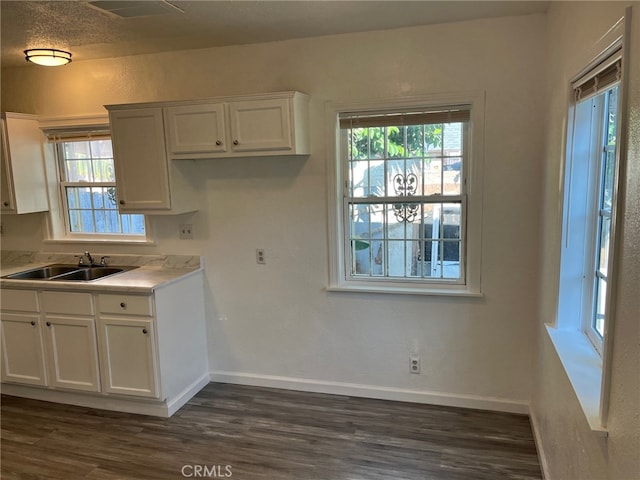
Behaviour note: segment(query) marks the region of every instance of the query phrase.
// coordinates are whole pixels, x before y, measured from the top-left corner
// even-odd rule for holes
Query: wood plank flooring
[[[166,419],[70,406],[2,395],[1,418],[1,479],[35,479],[150,480],[192,478],[230,478],[234,480],[460,480],[464,479],[519,480],[542,479],[529,421],[526,416],[417,404],[211,383],[170,419]]]

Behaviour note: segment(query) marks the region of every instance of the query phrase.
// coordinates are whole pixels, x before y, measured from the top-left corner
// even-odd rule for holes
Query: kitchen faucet
[[[94,266],[95,264],[94,260],[89,251],[85,251],[84,254],[87,258],[89,261],[89,266]]]
[[[83,255],[76,255],[77,259],[79,257],[78,266],[85,266],[84,260],[85,256],[89,262],[88,267],[92,267],[97,265],[89,251],[85,251]]]

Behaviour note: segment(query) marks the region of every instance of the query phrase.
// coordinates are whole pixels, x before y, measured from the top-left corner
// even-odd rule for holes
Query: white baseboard
[[[26,386],[7,384],[2,384],[2,394],[27,398],[44,401],[67,404],[84,407],[163,417],[169,417],[167,405],[164,401],[154,400],[118,398],[96,394],[78,393]]]
[[[211,375],[205,373],[174,398],[167,401],[168,416],[171,416],[183,406],[204,387],[209,383],[209,376]]]
[[[211,371],[210,380],[215,382],[274,388],[311,392],[409,402],[495,411],[522,414],[529,414],[529,406],[527,402],[498,398],[459,394],[454,394],[368,385],[304,379],[289,377],[275,376],[223,371]]]
[[[535,443],[538,455],[539,463],[541,467],[542,474],[543,480],[551,480],[551,477],[549,473],[548,464],[547,458],[544,449],[542,439],[539,429],[537,416],[531,407],[529,409],[529,416],[534,438]]]
[[[162,417],[169,418],[205,386],[209,383],[209,374],[205,373],[175,397],[166,401],[121,397],[92,393],[79,393],[42,388],[10,384],[2,384],[1,390],[2,394],[58,403],[68,404],[83,407]]]

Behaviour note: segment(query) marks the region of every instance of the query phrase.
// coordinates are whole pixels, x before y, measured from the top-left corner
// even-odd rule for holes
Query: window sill
[[[419,285],[383,283],[385,284],[376,284],[365,282],[350,282],[341,284],[330,285],[325,289],[330,292],[374,293],[391,294],[417,295],[440,296],[449,296],[462,297],[481,298],[485,296],[479,291],[470,290],[467,286],[463,285],[448,286],[446,287]]]
[[[601,423],[600,414],[602,371],[602,361],[600,357],[584,334],[576,330],[566,330],[558,329],[546,324],[546,329],[580,404],[581,408],[592,431],[599,436],[606,437],[608,433]]]
[[[45,244],[78,244],[119,245],[127,245],[131,246],[135,245],[140,246],[152,246],[156,245],[156,241],[145,238],[141,240],[123,239],[95,238],[61,238],[59,239],[47,239],[42,242]]]

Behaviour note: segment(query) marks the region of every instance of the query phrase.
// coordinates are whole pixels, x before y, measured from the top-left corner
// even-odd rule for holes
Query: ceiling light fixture
[[[60,66],[65,65],[72,61],[71,58],[72,54],[68,52],[60,50],[39,48],[40,49],[29,49],[24,51],[26,60],[39,65],[48,66]]]

